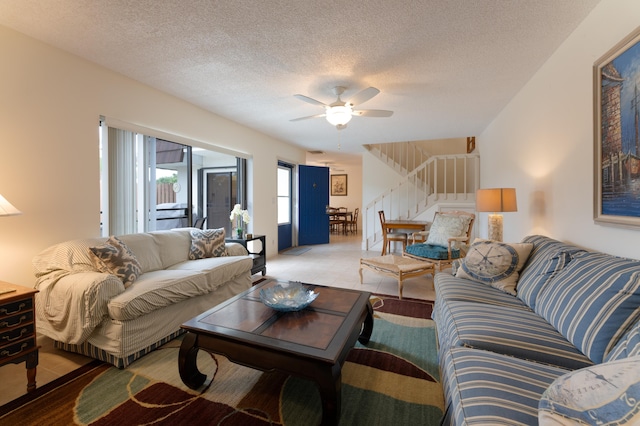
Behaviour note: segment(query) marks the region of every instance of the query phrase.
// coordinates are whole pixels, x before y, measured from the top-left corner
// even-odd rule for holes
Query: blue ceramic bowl
[[[319,294],[311,290],[306,289],[301,283],[295,282],[291,282],[286,284],[279,284],[270,288],[260,290],[260,299],[265,305],[275,310],[284,312],[291,311],[298,311],[303,309],[310,305],[315,300]]]

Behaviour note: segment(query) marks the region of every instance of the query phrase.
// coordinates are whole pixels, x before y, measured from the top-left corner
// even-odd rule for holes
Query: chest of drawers
[[[36,367],[38,363],[38,346],[36,340],[35,315],[35,296],[37,290],[0,281],[0,366],[11,363],[16,364],[26,361],[27,377],[27,391],[33,391],[36,387]]]

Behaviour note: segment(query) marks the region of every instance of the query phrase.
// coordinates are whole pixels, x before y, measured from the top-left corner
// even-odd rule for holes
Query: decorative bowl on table
[[[308,307],[316,298],[320,294],[308,289],[299,282],[291,282],[289,283],[279,284],[273,287],[260,290],[260,299],[265,305],[275,310],[284,312],[301,310]]]

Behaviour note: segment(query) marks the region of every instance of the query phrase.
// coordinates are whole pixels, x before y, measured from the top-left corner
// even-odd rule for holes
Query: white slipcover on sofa
[[[218,236],[218,256],[192,260],[188,257],[205,257],[201,254],[193,256],[192,234],[202,237],[202,231],[192,228],[174,230],[125,235],[114,238],[98,238],[67,241],[47,248],[33,259],[37,282],[36,311],[38,332],[52,338],[58,348],[87,355],[113,364],[122,368],[154,349],[179,335],[181,324],[229,298],[251,287],[252,260],[243,245],[224,242],[224,234]],[[101,272],[96,264],[97,256],[92,253],[114,241],[123,245],[135,264],[136,277],[133,283],[112,273]]]

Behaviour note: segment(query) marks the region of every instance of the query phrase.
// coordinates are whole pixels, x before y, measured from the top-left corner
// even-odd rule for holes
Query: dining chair
[[[416,243],[409,245],[404,249],[403,256],[434,263],[438,271],[442,271],[443,267],[449,266],[457,259],[463,258],[470,243],[471,234],[475,218],[475,214],[463,211],[448,211],[444,212],[436,212],[431,226],[428,231],[423,231],[418,233],[414,233],[413,238],[417,242],[417,236],[425,240],[421,243]]]
[[[385,218],[385,214],[383,210],[378,212],[380,220],[383,239],[383,244],[382,251],[381,255],[384,256],[387,252],[387,251],[391,252],[391,242],[402,242],[403,246],[403,253],[407,245],[408,235],[407,233],[401,232],[393,231],[385,226],[386,219]]]
[[[193,227],[196,228],[200,229],[204,229],[204,224],[207,218],[208,217],[200,217],[202,218],[197,218],[194,222]]]
[[[358,230],[357,225],[359,213],[360,208],[355,208],[353,215],[351,219],[346,221],[344,226],[346,227],[344,232],[353,232],[357,234]]]
[[[337,214],[339,212],[339,208],[332,207],[328,207],[327,211],[329,215],[329,220],[330,232],[332,232],[337,231],[339,226],[342,224],[342,220],[340,218]]]

